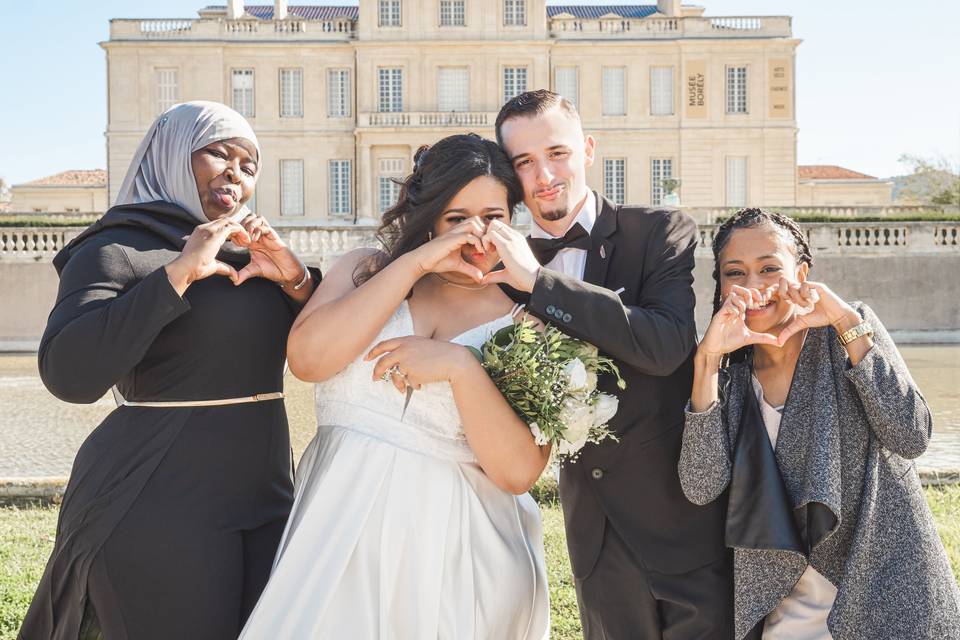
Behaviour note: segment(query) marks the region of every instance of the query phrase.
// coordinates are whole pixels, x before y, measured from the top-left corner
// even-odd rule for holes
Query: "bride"
[[[395,639],[454,638],[540,639],[548,636],[549,610],[539,510],[527,493],[546,465],[550,448],[537,446],[527,425],[516,416],[466,346],[479,347],[493,332],[513,321],[518,311],[499,287],[481,284],[482,276],[498,263],[496,248],[484,233],[491,220],[508,221],[523,192],[508,159],[495,143],[473,135],[454,135],[416,153],[414,171],[403,183],[397,205],[384,214],[379,236],[386,252],[353,251],[335,263],[293,326],[288,343],[289,366],[298,378],[315,382],[318,431],[301,460],[296,478],[296,498],[268,585],[242,633],[241,639],[308,638]]]

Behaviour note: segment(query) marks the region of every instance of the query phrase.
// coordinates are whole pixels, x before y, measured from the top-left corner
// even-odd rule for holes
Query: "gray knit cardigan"
[[[827,623],[834,640],[933,640],[960,639],[960,592],[938,535],[912,459],[924,453],[933,427],[930,411],[890,337],[873,312],[860,302],[853,306],[875,328],[874,346],[857,366],[853,366],[831,327],[808,330],[784,409],[775,454],[775,458],[794,509],[814,500],[828,506],[838,519],[835,528],[806,556],[788,551],[735,548],[734,553],[736,638],[742,638],[789,594],[809,563],[839,589]],[[720,373],[720,401],[701,413],[687,412],[679,470],[682,487],[689,500],[702,505],[719,498],[731,482],[731,463],[746,392],[752,393],[749,365],[737,362]]]

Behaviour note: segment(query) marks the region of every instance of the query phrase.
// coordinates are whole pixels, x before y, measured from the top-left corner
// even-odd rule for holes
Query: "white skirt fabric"
[[[390,385],[370,381],[373,364],[358,361],[331,381],[317,387],[318,417],[324,424],[308,447],[298,468],[295,503],[267,586],[240,636],[246,640],[321,638],[361,640],[450,639],[540,640],[549,636],[549,607],[539,508],[529,495],[515,496],[496,487],[477,465],[458,425],[449,385],[426,385],[414,394],[408,411],[403,398]],[[412,323],[403,307],[377,339],[404,332]],[[482,344],[488,332],[463,337]]]

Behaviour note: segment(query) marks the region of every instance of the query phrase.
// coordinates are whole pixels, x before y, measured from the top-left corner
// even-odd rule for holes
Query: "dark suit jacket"
[[[591,573],[601,549],[605,524],[608,520],[645,566],[661,573],[680,574],[718,560],[726,553],[723,535],[725,501],[719,500],[704,507],[691,504],[682,493],[677,470],[684,422],[684,409],[691,392],[696,332],[694,316],[695,297],[692,287],[697,228],[692,218],[676,210],[618,206],[601,197],[583,280],[544,268],[540,272],[526,307],[533,315],[553,323],[571,336],[589,341],[615,360],[628,387],[620,393],[610,375],[600,380],[600,389],[619,396],[619,410],[610,425],[621,441],[585,446],[577,462],[564,464],[560,479],[560,494],[565,516],[567,538],[574,574],[580,579]]]

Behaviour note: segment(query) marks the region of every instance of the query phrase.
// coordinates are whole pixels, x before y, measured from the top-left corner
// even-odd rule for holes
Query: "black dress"
[[[289,432],[282,399],[212,407],[156,408],[119,406],[88,437],[77,454],[60,513],[55,547],[19,635],[25,640],[76,639],[90,603],[107,639],[236,638],[264,586],[293,500]],[[130,401],[213,400],[281,391],[287,335],[299,307],[274,283],[255,278],[236,288],[227,278],[215,276],[193,283],[181,299],[171,285],[162,266],[176,257],[196,223],[185,211],[167,202],[115,207],[63,251],[54,261],[61,278],[59,293],[39,348],[42,381],[55,396],[74,403],[93,403],[114,385]],[[228,244],[218,257],[239,268],[250,259],[246,253]]]

